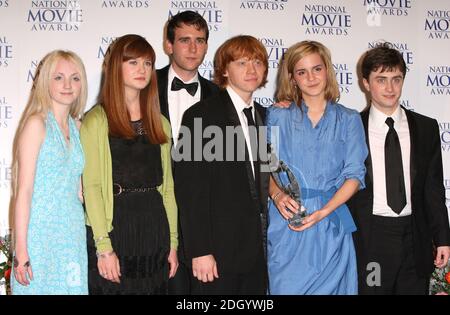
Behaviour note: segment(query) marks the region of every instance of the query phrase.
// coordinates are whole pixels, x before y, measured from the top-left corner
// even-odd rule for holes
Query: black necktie
[[[248,126],[254,126],[256,125],[254,120],[252,112],[253,110],[253,106],[249,106],[251,107],[245,107],[243,111],[247,119],[247,122]]]
[[[243,111],[247,119],[247,120],[250,142],[251,148],[250,146],[249,150],[252,150],[253,156],[254,161],[252,161],[254,168],[254,173],[255,183],[256,187],[259,187],[259,174],[258,151],[258,141],[257,143],[258,135],[257,130],[254,118],[252,113],[253,107],[248,107],[243,110]]]
[[[385,167],[386,183],[387,203],[393,211],[399,214],[406,205],[406,197],[402,159],[401,147],[397,133],[394,128],[394,121],[390,116],[386,119],[386,123],[389,127],[389,130],[386,136],[385,143]]]
[[[174,77],[174,78],[171,85],[171,90],[173,91],[177,91],[182,89],[186,89],[187,92],[192,96],[194,96],[195,95],[198,88],[198,82],[195,82],[187,84],[183,82],[183,81],[176,77]]]

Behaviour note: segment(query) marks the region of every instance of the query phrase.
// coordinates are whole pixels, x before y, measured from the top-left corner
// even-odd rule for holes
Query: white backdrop
[[[129,33],[139,34],[147,38],[157,53],[157,67],[164,67],[169,61],[163,50],[163,26],[169,16],[188,9],[196,10],[206,18],[210,28],[209,51],[200,70],[201,74],[207,77],[211,77],[214,52],[221,43],[232,35],[249,34],[258,38],[267,48],[270,61],[269,81],[266,88],[256,92],[256,98],[262,105],[270,105],[273,101],[276,74],[279,62],[288,47],[299,40],[312,39],[320,41],[330,48],[341,88],[341,104],[360,110],[366,106],[366,100],[358,82],[355,65],[363,52],[381,40],[391,41],[402,52],[409,68],[406,78],[401,102],[405,107],[437,119],[440,125],[444,168],[444,182],[447,192],[447,208],[450,206],[450,0],[227,0],[179,1],[153,0],[52,0],[42,1],[20,0],[0,0],[0,235],[6,234],[8,226],[8,207],[10,191],[11,163],[11,146],[17,124],[28,97],[35,69],[41,58],[48,52],[55,49],[69,49],[79,54],[85,63],[89,84],[88,109],[94,104],[98,92],[102,59],[107,47],[114,38]]]

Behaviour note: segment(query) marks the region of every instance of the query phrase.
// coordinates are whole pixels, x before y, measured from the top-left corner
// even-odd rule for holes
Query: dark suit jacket
[[[187,156],[192,157],[211,140],[194,137],[194,118],[202,118],[202,130],[209,126],[217,126],[225,137],[216,139],[223,145],[223,154],[224,160],[230,155],[234,159],[225,161],[216,160],[208,161],[203,157],[197,161],[181,161],[176,163],[176,192],[178,204],[184,205],[180,209],[181,228],[183,232],[185,251],[189,263],[196,257],[212,254],[217,261],[219,272],[248,272],[259,258],[263,257],[263,233],[266,227],[261,222],[261,214],[267,215],[267,206],[269,173],[260,173],[260,186],[255,188],[255,183],[250,163],[247,158],[241,161],[236,161],[237,151],[237,144],[240,140],[245,146],[245,140],[242,130],[236,134],[226,135],[226,126],[240,126],[239,118],[228,92],[224,90],[215,96],[204,101],[199,102],[186,111],[183,117],[182,124],[191,130],[193,136],[187,143],[194,149]],[[263,126],[265,119],[265,109],[255,102],[256,114],[256,125]],[[186,139],[181,136],[178,143],[178,150]],[[234,146],[227,147],[226,142],[230,143],[234,137]],[[180,152],[185,153],[184,148]]]
[[[411,194],[413,241],[414,241],[414,257],[419,275],[428,277],[434,268],[433,245],[438,246],[450,245],[450,231],[447,210],[445,203],[445,192],[443,184],[443,174],[439,128],[436,120],[405,109],[409,127],[411,147],[410,160]],[[366,188],[358,192],[349,200],[348,204],[357,225],[357,232],[353,234],[354,238],[360,272],[366,270],[367,262],[367,250],[371,245],[371,223],[373,208],[373,175],[370,151],[366,161],[367,174],[365,178]],[[365,128],[366,140],[370,150],[368,132],[369,108],[360,114]]]
[[[169,111],[168,106],[168,77],[169,69],[170,65],[169,65],[161,69],[156,70],[157,75],[158,89],[160,105],[161,113],[170,121]],[[199,79],[201,90],[201,94],[200,99],[203,100],[216,94],[220,91],[217,85],[199,75],[198,77]]]
[[[170,65],[168,65],[161,69],[156,70],[157,76],[158,89],[161,113],[170,121],[169,109],[168,104],[168,76]],[[199,80],[201,91],[200,99],[203,100],[212,96],[216,94],[220,91],[219,87],[215,84],[199,75]],[[181,262],[185,262],[184,251],[184,247],[183,232],[179,227],[178,229],[179,244],[178,249],[178,257]],[[175,164],[172,159],[173,176],[175,181],[176,177],[175,168],[174,166]],[[178,204],[179,212],[182,204]]]

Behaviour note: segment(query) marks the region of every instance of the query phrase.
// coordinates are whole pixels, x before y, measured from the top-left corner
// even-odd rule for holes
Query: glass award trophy
[[[281,190],[295,200],[299,206],[298,212],[296,213],[292,212],[289,208],[286,208],[287,211],[292,213],[293,217],[287,220],[292,227],[298,227],[303,225],[302,220],[308,215],[306,209],[303,205],[301,199],[301,189],[300,185],[295,176],[291,170],[283,161],[278,159],[273,150],[270,150],[270,167],[270,171],[273,178],[276,183]]]

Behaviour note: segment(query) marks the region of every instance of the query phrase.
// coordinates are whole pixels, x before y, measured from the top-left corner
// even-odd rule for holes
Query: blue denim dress
[[[328,202],[347,179],[357,179],[360,183],[360,189],[364,187],[365,168],[364,163],[368,153],[362,121],[358,112],[347,108],[339,104],[329,102],[321,119],[314,128],[307,114],[308,109],[303,103],[302,108],[293,103],[288,109],[271,107],[268,111],[267,123],[268,127],[268,140],[277,150],[277,156],[289,166],[300,183],[303,203],[309,214],[319,210]],[[305,231],[297,232],[290,230],[286,220],[282,217],[271,200],[269,206],[268,251],[268,262],[270,294],[357,294],[357,272],[355,251],[351,234],[356,228],[347,206],[344,204],[322,220]]]

